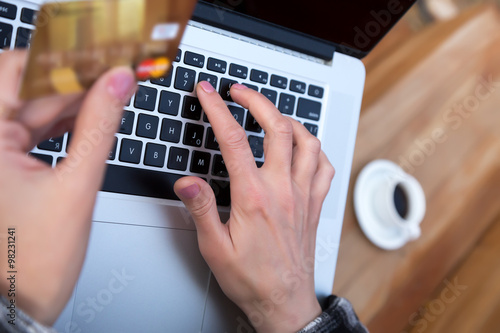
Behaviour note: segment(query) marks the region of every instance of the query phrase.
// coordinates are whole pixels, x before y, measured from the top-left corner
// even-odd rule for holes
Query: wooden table
[[[428,28],[380,57],[377,50],[367,61],[367,80],[365,101],[361,116],[334,288],[333,293],[350,299],[361,319],[373,333],[382,332],[486,332],[464,324],[469,314],[462,311],[472,300],[479,308],[473,315],[477,316],[483,305],[485,326],[500,331],[500,321],[491,316],[491,311],[500,310],[500,244],[496,253],[490,248],[500,241],[500,215],[500,23],[498,9],[491,6],[474,9],[449,22],[440,23]],[[399,164],[420,181],[426,194],[427,212],[423,222],[421,238],[397,251],[384,251],[371,244],[363,234],[355,218],[352,199],[353,184],[360,170],[370,161],[381,158],[391,160]],[[440,296],[454,278],[467,280],[469,296],[458,296],[453,302],[445,303],[445,310],[438,309]],[[480,289],[486,276],[492,289]],[[445,329],[452,320],[456,324],[453,330]],[[450,317],[451,312],[463,316]],[[495,235],[482,240],[483,235]],[[484,260],[482,265],[477,264],[477,260]]]

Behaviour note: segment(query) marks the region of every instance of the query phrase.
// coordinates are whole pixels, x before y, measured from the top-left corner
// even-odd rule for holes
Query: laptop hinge
[[[197,28],[208,31],[227,37],[231,38],[254,45],[292,56],[309,61],[320,64],[326,65],[330,65],[332,61],[330,59],[329,61],[296,51],[279,46],[239,34],[235,33],[222,29],[214,27],[210,25],[194,21],[189,21],[188,25]]]

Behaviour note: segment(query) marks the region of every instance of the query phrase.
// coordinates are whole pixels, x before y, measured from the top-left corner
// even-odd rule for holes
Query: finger
[[[292,178],[301,188],[309,190],[313,182],[313,178],[317,172],[320,154],[321,152],[321,142],[315,137],[300,123],[290,118],[293,128],[293,139],[295,147],[294,150],[292,164]]]
[[[41,140],[46,138],[49,131],[57,124],[63,120],[69,118],[74,118],[78,113],[81,108],[82,102],[86,95],[79,93],[79,94],[75,94],[60,96],[59,95],[46,97],[30,101],[25,103],[16,116],[16,120],[24,125],[32,134],[34,140]],[[40,143],[39,141],[35,141],[34,144]]]
[[[266,146],[265,167],[270,168],[284,172],[289,172],[292,159],[293,135],[293,128],[288,118],[283,116],[276,108],[274,104],[268,100],[265,96],[243,85],[232,85],[231,91],[231,95],[234,101],[250,111],[253,116],[266,133]]]
[[[0,59],[0,71],[2,80],[0,80],[0,102],[13,111],[21,107],[22,103],[18,99],[18,88],[20,85],[23,69],[25,65],[27,55],[26,51],[15,50],[2,53],[2,57]]]
[[[330,189],[331,184],[333,179],[335,175],[335,169],[329,161],[325,153],[322,150],[319,156],[319,161],[316,173],[313,179],[313,184],[311,190],[309,212],[309,222],[315,224],[319,222],[320,215],[324,201]]]
[[[77,118],[67,158],[59,164],[55,171],[59,180],[71,180],[71,183],[77,182],[83,191],[96,191],[100,188],[105,167],[105,163],[115,139],[114,135],[118,128],[119,122],[122,116],[124,107],[137,88],[133,72],[128,68],[116,68],[107,73],[98,80],[87,94]]]
[[[247,176],[253,172],[256,168],[253,155],[251,151],[245,131],[243,129],[234,118],[230,112],[222,99],[209,82],[201,82],[197,88],[197,94],[201,104],[209,120],[220,147],[224,160],[227,169],[230,177],[235,178],[242,175]]]
[[[227,237],[227,230],[224,224],[221,223],[216,204],[215,196],[211,187],[202,179],[195,177],[183,177],[174,184],[174,190],[177,195],[183,202],[193,218],[197,229],[198,239],[201,253],[210,265],[210,260],[215,256],[219,255],[221,250],[220,246],[225,246]]]
[[[12,121],[0,121],[0,151],[15,151],[25,153],[28,151],[30,140],[30,136],[28,131],[24,127],[17,123]]]

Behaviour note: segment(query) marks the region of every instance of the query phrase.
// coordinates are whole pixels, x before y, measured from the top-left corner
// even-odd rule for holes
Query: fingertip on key
[[[203,90],[205,92],[209,94],[214,92],[215,90],[213,86],[213,85],[206,81],[203,81],[199,83],[199,85]]]

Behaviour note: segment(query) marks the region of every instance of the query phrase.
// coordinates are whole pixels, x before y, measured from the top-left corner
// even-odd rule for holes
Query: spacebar
[[[114,165],[108,164],[104,181],[102,191],[107,192],[124,194],[141,196],[164,199],[179,200],[173,189],[174,183],[184,176],[164,172],[160,172],[148,170]]]

